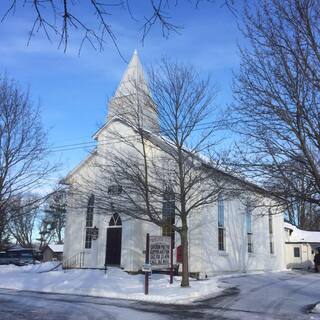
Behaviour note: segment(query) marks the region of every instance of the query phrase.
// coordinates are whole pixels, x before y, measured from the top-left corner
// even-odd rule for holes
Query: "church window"
[[[269,228],[269,240],[270,254],[274,254],[274,247],[273,230],[273,217],[271,212],[270,211],[268,216]]]
[[[219,251],[225,251],[225,227],[224,206],[224,200],[222,196],[220,195],[219,194],[218,201],[218,247]]]
[[[252,212],[250,208],[248,207],[246,207],[246,214],[245,212],[246,218],[246,222],[247,240],[247,245],[248,253],[252,253],[253,251],[252,233]]]
[[[114,213],[111,218],[109,222],[109,226],[121,226],[122,224],[121,218],[120,217],[118,213]]]
[[[165,190],[163,195],[162,212],[163,223],[162,230],[162,235],[164,236],[168,236],[173,237],[173,241],[174,239],[175,233],[173,227],[175,223],[175,195],[171,187],[167,186]]]
[[[86,217],[85,236],[85,247],[86,249],[90,249],[92,246],[92,232],[93,222],[94,204],[94,195],[91,195],[88,201]]]
[[[118,195],[122,193],[122,186],[120,185],[110,185],[112,186],[108,186],[108,194],[113,195]]]

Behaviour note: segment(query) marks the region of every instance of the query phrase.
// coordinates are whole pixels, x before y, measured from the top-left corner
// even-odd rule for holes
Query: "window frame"
[[[269,250],[271,255],[274,255],[275,253],[274,243],[273,228],[273,217],[271,212],[269,212],[268,216],[268,220],[269,236]]]
[[[173,227],[174,224],[175,226],[175,195],[173,190],[171,186],[166,186],[166,187],[163,193],[162,208],[162,215],[163,223],[161,232],[162,236],[167,236],[171,238],[172,236],[173,240],[173,245],[174,247],[175,239],[175,231]]]
[[[301,252],[300,247],[294,247],[293,254],[294,258],[301,258]],[[296,254],[298,251],[298,255]]]
[[[225,218],[225,209],[223,196],[220,194],[219,194],[217,203],[218,211],[218,251],[221,252],[225,252],[226,250],[226,237]]]
[[[253,253],[253,242],[252,221],[252,209],[248,206],[246,206],[245,217],[246,228],[247,240],[247,252],[249,253]]]
[[[94,195],[91,195],[88,200],[87,207],[85,225],[85,231],[84,248],[87,249],[91,249],[92,247],[92,240],[93,240],[92,236],[92,232],[94,216],[94,205],[95,199]]]

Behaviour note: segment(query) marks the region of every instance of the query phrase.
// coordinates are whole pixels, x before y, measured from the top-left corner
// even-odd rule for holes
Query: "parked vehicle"
[[[10,264],[19,265],[19,257],[17,253],[13,252],[0,252],[0,265],[6,265]]]
[[[25,249],[27,250],[9,250],[5,252],[0,252],[0,265],[4,265],[13,264],[18,266],[22,266],[30,264],[33,264],[35,260],[33,254],[32,250]]]

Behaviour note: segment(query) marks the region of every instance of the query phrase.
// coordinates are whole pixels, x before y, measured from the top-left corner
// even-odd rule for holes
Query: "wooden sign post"
[[[147,233],[146,238],[146,249],[145,260],[145,264],[146,266],[149,265],[149,254],[150,240],[149,233]],[[146,268],[145,275],[145,295],[148,295],[149,291],[149,273]]]
[[[173,284],[173,249],[174,243],[173,234],[171,234],[171,238],[170,241],[171,239],[170,252],[170,284]]]

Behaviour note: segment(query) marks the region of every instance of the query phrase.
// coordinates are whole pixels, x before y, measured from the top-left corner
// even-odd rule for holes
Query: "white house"
[[[285,240],[285,259],[287,268],[304,269],[314,269],[314,256],[320,246],[320,231],[307,231],[299,229],[295,226],[289,223],[285,222],[284,224]]]
[[[189,217],[189,271],[197,274],[202,278],[220,272],[228,272],[262,270],[278,270],[284,268],[284,254],[283,213],[264,215],[262,209],[257,208],[250,212],[238,198],[225,200],[222,196],[218,202],[208,205]],[[93,194],[88,194],[85,206],[79,205],[77,195],[70,193],[68,197],[67,220],[65,234],[64,256],[68,266],[81,267],[103,268],[105,264],[116,265],[127,271],[134,272],[141,270],[144,260],[145,237],[147,233],[154,235],[162,235],[162,229],[155,225],[125,216],[121,216],[117,213],[103,212],[95,205],[97,200]],[[98,154],[109,153],[118,148],[122,147],[121,142],[112,140],[112,132],[119,132],[123,135],[133,136],[134,130],[122,115],[130,113],[130,106],[118,104],[122,96],[128,94],[128,89],[131,85],[130,78],[147,87],[142,67],[136,52],[135,52],[113,98],[109,104],[109,110],[106,123],[94,136],[97,142],[96,150],[92,153],[72,171],[65,177],[65,182],[71,186],[76,183],[80,185],[86,183],[84,177],[89,175],[92,181],[98,181],[99,175],[93,164],[99,160]],[[148,116],[145,121],[146,129],[153,131],[157,126],[157,115],[151,110],[143,110]],[[174,262],[176,262],[176,252],[179,245],[179,238],[177,235],[174,252]],[[98,234],[92,237],[90,231],[95,227]],[[238,178],[229,176],[236,183],[241,182]]]

